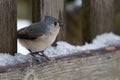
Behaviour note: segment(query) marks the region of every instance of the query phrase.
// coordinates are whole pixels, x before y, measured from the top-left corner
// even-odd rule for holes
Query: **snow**
[[[81,46],[80,45],[76,46],[70,44],[66,42],[62,41],[57,42],[57,46],[55,47],[53,47],[51,46],[46,49],[44,53],[50,57],[52,57],[64,55],[75,53],[80,52],[87,50],[93,50],[106,47],[108,46],[117,45],[115,46],[120,45],[120,36],[117,35],[111,32],[110,33],[106,33],[99,35],[94,39],[93,39],[92,43],[87,43],[86,41],[86,44]]]
[[[44,50],[44,54],[45,54],[49,57],[63,56],[66,55],[75,53],[80,52],[87,50],[93,50],[97,49],[102,48],[113,45],[120,45],[120,36],[115,34],[111,32],[110,33],[106,33],[96,36],[95,40],[94,38],[92,42],[93,43],[87,43],[87,41],[85,45],[76,45],[78,46],[72,45],[70,44],[65,41],[59,41],[58,40],[57,45],[56,47],[50,46]],[[15,56],[12,56],[8,54],[2,54],[1,52],[0,57],[0,66],[13,65],[17,64],[18,63],[22,63],[28,61],[32,61],[32,57],[29,53],[28,55],[29,52],[18,43],[18,53],[15,54]],[[23,27],[31,24],[31,22],[27,20],[18,20],[18,29],[22,28]]]
[[[17,30],[18,30],[31,24],[31,21],[30,20],[22,19],[18,19],[17,22]]]
[[[30,55],[23,55],[19,53],[15,53],[17,54],[14,56],[12,56],[8,54],[2,54],[1,52],[0,57],[0,67],[3,66],[10,65],[14,65],[18,63],[23,63],[24,62],[31,61],[32,60],[32,56]]]

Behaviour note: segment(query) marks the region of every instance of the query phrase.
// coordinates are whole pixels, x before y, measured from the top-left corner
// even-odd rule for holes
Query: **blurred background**
[[[84,8],[85,9],[84,5],[86,5],[89,1],[87,3],[84,1],[88,1],[87,0],[66,0],[65,7],[66,23],[65,22],[66,26],[66,41],[72,44],[77,45],[81,45],[85,43],[86,41],[90,43],[89,39],[88,41],[87,40],[87,38],[89,38],[89,36],[87,36],[89,33],[89,31],[87,32],[87,29],[86,32],[84,30],[84,24],[85,24],[89,23],[86,21],[86,23],[84,23],[84,16],[85,17],[87,16],[84,14],[87,14],[83,12],[85,12]],[[19,29],[28,25],[31,24],[32,20],[31,22],[32,18],[32,1],[30,0],[17,0],[17,11],[18,25],[18,29]],[[112,10],[113,8],[114,12],[113,25],[115,30],[110,30],[112,31],[116,33],[116,34],[120,34],[120,0],[113,0],[114,7],[110,8]],[[87,37],[86,40],[83,38],[86,37]],[[87,33],[88,34],[84,35],[85,34],[83,33]],[[89,25],[90,24],[86,25],[89,26]],[[103,17],[106,18],[108,17]],[[90,0],[92,1],[94,0]],[[91,14],[90,16],[92,16]],[[89,29],[89,27],[87,28]],[[92,38],[94,38],[93,36]],[[94,18],[94,15],[93,16]],[[86,20],[88,19],[85,19]],[[93,32],[94,34],[94,31]]]

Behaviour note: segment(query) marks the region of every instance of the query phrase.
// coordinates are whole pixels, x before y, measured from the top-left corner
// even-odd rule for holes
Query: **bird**
[[[19,41],[22,45],[24,47],[28,50],[30,51],[30,53],[37,62],[39,62],[39,60],[34,56],[37,54],[41,53],[40,56],[42,56],[46,58],[48,60],[50,59],[43,53],[45,49],[49,46],[53,44],[60,30],[60,28],[64,26],[64,24],[57,19],[51,16],[46,16],[39,22],[37,22],[32,24],[17,31],[17,37]]]

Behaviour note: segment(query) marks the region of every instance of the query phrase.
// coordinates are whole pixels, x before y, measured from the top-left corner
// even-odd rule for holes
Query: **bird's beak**
[[[64,26],[64,23],[60,23],[59,26],[62,27]]]

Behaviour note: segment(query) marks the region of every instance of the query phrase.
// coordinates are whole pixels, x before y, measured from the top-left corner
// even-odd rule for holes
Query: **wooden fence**
[[[91,51],[87,51],[79,53],[74,53],[70,55],[60,57],[60,56],[55,58],[48,62],[44,62],[45,65],[43,66],[33,63],[35,62],[29,63],[29,62],[17,64],[18,65],[14,65],[2,67],[0,69],[0,80],[120,80],[120,47],[116,46],[118,47],[113,48],[112,50],[107,48]],[[3,39],[0,39],[0,47],[0,51],[14,53],[16,52],[16,11],[16,7],[15,0],[0,0],[0,26],[2,33],[0,31],[0,37]],[[33,22],[35,22],[45,15],[47,15],[55,17],[59,19],[64,22],[65,15],[64,14],[64,0],[36,0],[36,2],[33,2],[32,5],[33,5],[32,8]],[[92,3],[87,0],[83,0],[84,4],[83,9],[84,9],[84,13],[87,12],[89,12],[85,14],[82,15],[86,18],[83,20],[83,25],[85,26],[83,32],[83,40],[87,40],[89,37],[87,39],[87,35],[89,35],[89,31],[85,33],[85,30],[87,30],[87,27],[92,19],[98,21],[100,20],[95,18],[94,19],[89,16],[88,14],[89,13],[96,12],[96,8],[94,11],[93,5],[94,1],[97,3],[98,3],[98,1],[106,2],[110,0],[92,0]],[[61,31],[58,37],[59,40],[65,40],[66,37],[65,36],[66,28],[64,27]],[[89,7],[93,8],[91,11],[87,9],[89,9],[86,4],[89,4]],[[5,44],[2,45],[1,43],[3,42],[6,41]],[[85,20],[87,20],[88,21],[86,25],[85,23]],[[6,48],[7,50],[7,46],[9,51],[3,49]],[[100,7],[101,5],[96,5],[98,9],[98,6]],[[13,45],[14,43],[15,47],[10,47],[13,46]],[[102,13],[99,15],[103,16]],[[111,2],[114,0],[111,0],[109,1]],[[8,30],[8,33],[5,33],[5,31],[7,32]],[[12,45],[10,46],[10,43],[12,43]],[[100,19],[101,22],[103,18],[102,19]],[[12,37],[7,37],[10,36]]]
[[[87,51],[80,53],[78,53],[61,57],[56,57],[56,60],[52,60],[48,62],[44,62],[45,65],[43,67],[40,65],[32,65],[32,64],[27,62],[27,63],[18,64],[15,66],[7,66],[2,68],[1,66],[0,71],[0,80],[120,80],[120,47],[116,47],[116,48],[109,49],[109,48],[102,49],[91,51]]]

